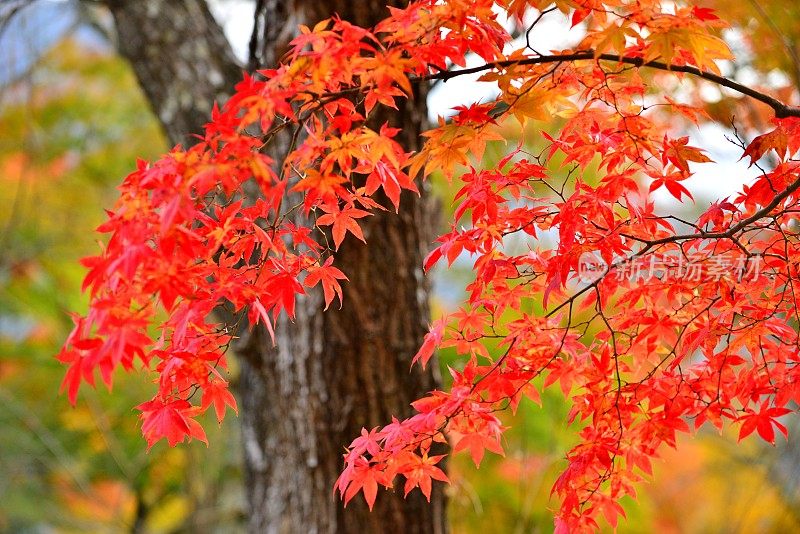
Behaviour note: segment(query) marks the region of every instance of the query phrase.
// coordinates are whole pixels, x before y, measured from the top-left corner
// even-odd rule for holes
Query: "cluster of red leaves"
[[[93,384],[96,369],[110,388],[113,369],[138,365],[157,372],[158,394],[140,407],[147,443],[205,437],[195,417],[213,405],[218,417],[235,404],[220,371],[235,326],[209,322],[213,311],[222,305],[271,330],[281,312],[292,318],[297,297],[321,284],[326,306],[339,296],[345,275],[334,266],[334,253],[348,232],[364,240],[358,221],[383,207],[370,196],[381,189],[398,210],[401,189],[416,191],[412,176],[440,171],[460,181],[454,220],[425,263],[470,258],[475,274],[460,310],[434,323],[416,358],[425,365],[438,347],[453,347],[465,357],[449,388],[414,402],[418,414],[363,433],[349,446],[337,487],[346,503],[361,491],[371,507],[379,485],[390,487],[402,475],[406,494],[417,486],[428,497],[433,480],[447,480],[431,447],[449,441],[454,451],[468,450],[477,465],[487,450],[502,455],[500,409],[515,408],[525,396],[538,402],[537,378],[543,388],[556,384],[573,403],[569,422],[578,421],[579,444],[567,453],[567,466],[552,488],[562,502],[555,521],[559,532],[595,529],[600,515],[614,526],[623,512],[618,499],[630,495],[662,445],[675,446],[676,434],[709,422],[720,429],[725,421],[741,423],[741,438],[755,431],[771,443],[790,402],[800,401],[796,299],[800,170],[792,157],[800,147],[800,121],[788,117],[741,149],[756,164],[768,151],[778,162],[735,198],[717,201],[695,223],[659,213],[652,194],[662,188],[680,201],[693,196],[682,182],[708,157],[685,137],[672,138],[667,119],[703,114],[660,94],[648,66],[606,61],[607,54],[718,73],[715,61],[731,57],[714,31],[722,24],[710,10],[686,7],[665,10],[656,0],[559,0],[553,6],[587,29],[585,38],[572,52],[590,50],[595,58],[551,60],[530,49],[507,50],[512,37],[497,21],[497,6],[521,24],[526,12],[549,12],[552,1],[427,0],[396,10],[371,32],[336,19],[302,31],[282,66],[245,79],[223,109],[215,113],[201,142],[187,151],[179,148],[153,164],[142,163],[122,184],[120,200],[100,230],[112,235],[101,255],[86,260],[91,303],[58,357],[69,366],[63,385],[73,403],[82,380]],[[500,95],[492,102],[457,108],[457,115],[427,133],[424,149],[412,156],[393,141],[394,128],[369,129],[364,123],[375,106],[390,106],[412,94],[412,83],[453,75],[444,69],[464,65],[469,52],[488,62],[482,80],[496,84]],[[538,136],[545,146],[535,154],[516,148],[493,169],[472,167],[508,120],[535,128],[553,117],[561,118]],[[630,263],[666,259],[702,258],[699,276],[636,277],[624,274]],[[260,150],[281,129],[293,131],[293,145],[278,166]],[[588,282],[578,276],[586,253],[601,258],[610,269]],[[301,209],[309,226],[292,225],[286,215]],[[289,190],[303,195],[296,207],[283,205]],[[322,244],[327,226],[334,245]],[[487,347],[501,347],[501,355],[493,357]]]
[[[205,440],[204,432],[195,417],[213,405],[220,420],[228,407],[237,408],[221,370],[225,370],[225,354],[238,325],[213,320],[215,310],[246,314],[250,326],[262,322],[270,333],[281,312],[293,319],[296,298],[315,286],[321,286],[327,308],[341,293],[340,281],[347,278],[334,264],[334,253],[349,232],[363,241],[359,220],[384,207],[371,197],[381,190],[397,210],[402,190],[418,191],[407,171],[411,157],[393,138],[399,130],[385,125],[375,131],[365,124],[375,105],[396,107],[395,100],[413,96],[410,78],[446,69],[449,64],[465,65],[466,54],[475,53],[489,61],[498,57],[508,35],[494,19],[490,1],[440,3],[423,1],[403,10],[397,9],[372,31],[336,19],[302,29],[280,67],[246,76],[222,110],[216,108],[201,140],[188,150],[178,147],[155,163],[141,162],[120,187],[120,199],[98,231],[112,234],[100,255],[83,260],[89,271],[83,284],[91,296],[87,316],[74,316],[75,326],[58,357],[68,367],[62,388],[74,404],[82,381],[94,385],[96,371],[110,389],[114,370],[140,367],[157,372],[158,391],[153,399],[140,405],[143,431],[149,445],[165,437],[171,446],[189,437]],[[261,150],[281,129],[292,132],[292,145],[284,161],[277,164]],[[289,214],[300,209],[309,226],[291,224]],[[304,198],[297,206],[284,206],[284,199],[290,191]],[[324,228],[329,228],[333,244],[326,245]]]

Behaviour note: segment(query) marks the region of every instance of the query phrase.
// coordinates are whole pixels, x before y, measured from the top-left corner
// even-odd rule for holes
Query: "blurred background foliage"
[[[86,308],[80,287],[84,271],[77,260],[98,250],[96,228],[104,218],[102,208],[114,205],[116,184],[135,166],[136,158],[153,158],[168,148],[127,64],[98,42],[69,35],[58,41],[19,78],[3,88],[0,115],[0,234],[3,252],[0,258],[0,428],[0,530],[10,532],[126,532],[175,532],[239,524],[242,505],[236,422],[233,418],[220,428],[210,424],[214,448],[207,450],[201,443],[170,450],[159,444],[147,454],[132,406],[148,396],[151,386],[140,377],[117,375],[114,395],[86,389],[78,406],[72,409],[58,391],[64,368],[53,358],[72,324],[67,311]]]
[[[238,421],[230,416],[222,426],[208,424],[210,448],[196,442],[170,450],[160,443],[147,453],[133,408],[154,387],[140,377],[117,375],[114,395],[83,388],[78,406],[72,409],[58,391],[64,369],[53,359],[70,327],[69,311],[86,307],[80,288],[83,271],[77,260],[98,250],[94,228],[104,219],[102,208],[113,205],[116,184],[134,167],[137,158],[152,159],[168,147],[129,69],[103,37],[78,21],[22,69],[0,79],[0,340],[0,532],[176,532],[239,531],[244,529]],[[678,451],[666,451],[651,483],[642,485],[637,503],[625,502],[629,520],[618,529],[620,533],[800,532],[800,444],[780,444],[774,448],[750,440],[737,445],[734,436],[700,432],[695,440],[685,439]],[[540,405],[524,402],[515,416],[507,416],[506,458],[487,455],[478,471],[466,454],[451,460],[450,516],[453,533],[552,532],[550,488],[573,441],[574,430],[565,425],[568,408],[559,392],[546,390]],[[794,99],[796,94],[800,21],[795,3],[787,0],[766,3],[720,0],[712,5],[735,22],[734,44],[749,53],[743,76]],[[470,271],[468,262],[458,261],[452,270],[435,272],[438,310],[454,307]],[[713,115],[723,117],[737,111],[745,131],[767,121],[760,109],[742,110],[747,104],[722,94],[708,102]],[[446,212],[455,191],[442,180],[437,186]],[[459,366],[454,354],[444,350],[441,361],[445,377],[449,366]],[[487,165],[501,158],[504,148],[498,144],[487,151]],[[522,133],[509,128],[508,137],[517,139]]]

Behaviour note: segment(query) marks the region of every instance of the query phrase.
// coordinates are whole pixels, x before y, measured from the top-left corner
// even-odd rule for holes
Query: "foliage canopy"
[[[454,347],[463,358],[447,391],[436,391],[414,403],[417,415],[364,431],[349,446],[337,487],[346,503],[361,491],[371,507],[380,485],[389,487],[401,475],[406,493],[417,487],[428,496],[433,480],[444,480],[437,443],[448,443],[480,464],[486,450],[503,454],[500,410],[515,410],[523,397],[538,401],[541,387],[557,386],[572,406],[568,418],[580,436],[552,490],[561,500],[555,519],[556,532],[594,530],[601,516],[614,527],[623,511],[619,503],[651,469],[651,461],[663,445],[675,446],[677,434],[705,425],[737,424],[742,438],[754,433],[770,443],[787,428],[780,421],[800,399],[798,369],[797,265],[800,111],[767,93],[722,76],[721,61],[734,59],[718,32],[726,26],[710,8],[648,0],[423,0],[395,10],[371,31],[336,18],[302,29],[280,67],[245,76],[231,99],[213,114],[200,143],[187,150],[179,146],[154,163],[141,162],[122,184],[119,200],[99,230],[111,236],[100,254],[84,260],[91,303],[88,314],[74,317],[75,327],[58,358],[68,366],[63,388],[74,404],[81,382],[94,383],[96,371],[110,389],[116,367],[155,372],[159,391],[140,406],[143,433],[150,446],[164,437],[172,446],[187,438],[206,439],[196,416],[212,407],[220,420],[235,403],[224,377],[225,353],[240,325],[215,323],[212,310],[224,305],[252,325],[260,323],[270,332],[281,313],[292,319],[297,297],[320,286],[327,307],[340,297],[345,274],[335,266],[336,251],[348,234],[365,241],[359,222],[381,210],[402,211],[401,191],[418,191],[413,178],[439,173],[458,184],[453,219],[424,266],[469,257],[475,272],[460,310],[434,322],[415,359],[423,366],[441,347]],[[680,203],[694,198],[687,181],[699,166],[715,162],[681,130],[710,119],[703,109],[667,86],[710,84],[738,93],[771,110],[772,124],[752,141],[733,139],[758,175],[735,196],[717,199],[696,221],[679,218],[656,201],[664,192]],[[413,96],[415,85],[475,73],[500,91],[494,100],[455,108],[455,115],[424,134],[425,146],[413,155],[394,141],[397,127],[367,123],[376,110]],[[584,32],[573,48],[540,54],[526,40],[542,19],[560,14]],[[487,143],[500,140],[509,124],[521,125],[545,147],[536,152],[513,146],[496,166],[479,165]],[[276,162],[261,151],[281,129],[292,132],[292,145],[284,161]],[[295,225],[288,216],[300,210],[309,224]],[[470,54],[479,56],[485,64],[465,68]],[[500,12],[509,18],[511,30],[499,22]],[[303,197],[289,206],[289,191]]]

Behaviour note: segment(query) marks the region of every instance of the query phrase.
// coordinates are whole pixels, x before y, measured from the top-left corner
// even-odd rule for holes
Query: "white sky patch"
[[[448,117],[454,114],[453,107],[488,101],[497,97],[499,90],[495,83],[477,82],[482,73],[456,77],[444,82],[436,83],[428,96],[429,117],[434,124],[439,116]],[[528,37],[527,44],[542,54],[546,54],[571,47],[579,42],[583,35],[581,26],[570,29],[566,18],[557,13],[551,13],[542,18]],[[524,33],[506,45],[504,54],[526,46],[526,37]],[[471,54],[466,57],[467,68],[483,65],[484,61],[476,55]],[[525,24],[530,25],[538,15],[532,12],[526,16]],[[507,29],[511,29],[513,25],[508,19],[498,19]]]
[[[652,194],[659,213],[672,213],[696,209],[705,211],[711,202],[736,195],[747,184],[752,184],[761,173],[756,166],[748,167],[750,162],[749,158],[741,159],[742,152],[740,148],[725,139],[732,136],[731,131],[715,123],[706,123],[688,133],[690,140],[689,145],[705,149],[707,154],[715,163],[698,163],[690,162],[690,168],[694,174],[689,178],[681,182],[694,196],[695,204],[684,197],[684,202],[680,203],[663,187]]]
[[[581,24],[571,28],[568,18],[559,12],[553,12],[544,16],[530,33],[528,42],[533,49],[543,54],[547,54],[556,51],[571,48],[578,44],[585,34],[585,25]],[[513,48],[519,48],[525,46],[526,38],[524,34],[512,41]],[[525,17],[526,26],[531,25],[539,14],[529,11]]]
[[[445,82],[437,82],[429,93],[427,102],[429,118],[434,124],[439,116],[448,117],[454,114],[453,108],[460,105],[469,105],[473,103],[492,100],[500,93],[495,83],[477,82],[482,73],[458,76]],[[479,66],[485,62],[480,57],[471,55],[466,58],[467,68]]]
[[[246,63],[249,57],[249,42],[254,22],[255,0],[209,0],[209,6],[215,18],[222,26],[236,56],[242,63]]]

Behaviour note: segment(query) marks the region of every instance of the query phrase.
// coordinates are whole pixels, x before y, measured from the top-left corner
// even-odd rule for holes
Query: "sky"
[[[4,85],[26,72],[37,58],[48,50],[69,30],[77,23],[76,13],[66,1],[40,0],[31,3],[16,14],[0,35],[0,85]],[[6,9],[0,6],[0,18]]]

